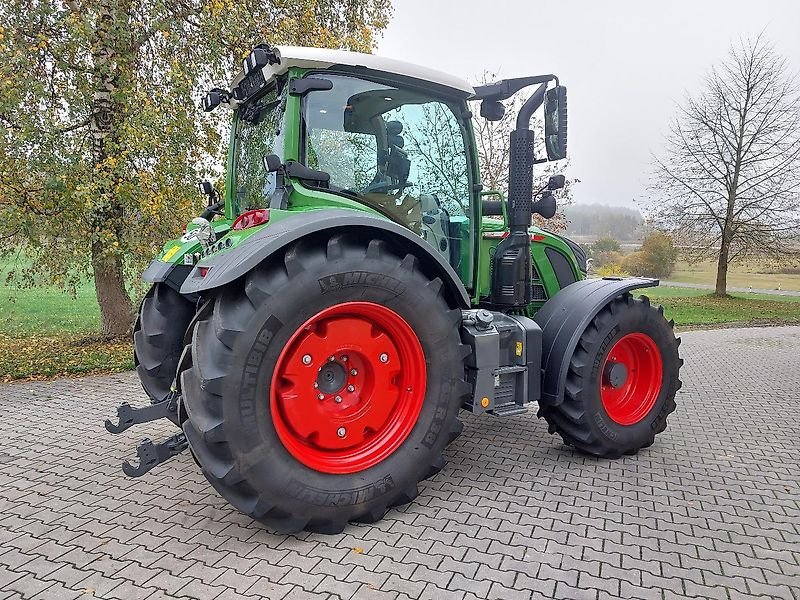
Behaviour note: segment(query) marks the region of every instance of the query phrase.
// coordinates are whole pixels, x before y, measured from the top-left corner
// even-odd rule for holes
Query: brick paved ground
[[[669,429],[649,451],[614,462],[580,457],[547,434],[545,424],[529,414],[506,419],[467,418],[465,434],[448,450],[449,466],[424,486],[418,500],[373,526],[350,526],[343,535],[273,536],[228,507],[208,486],[187,454],[136,481],[122,477],[118,465],[145,432],[158,437],[171,430],[159,425],[113,437],[101,425],[119,400],[144,401],[134,374],[0,386],[0,598],[70,598],[79,596],[130,599],[182,596],[197,598],[500,598],[695,598],[800,597],[800,471],[797,452],[800,412],[800,327],[684,333],[685,384]]]

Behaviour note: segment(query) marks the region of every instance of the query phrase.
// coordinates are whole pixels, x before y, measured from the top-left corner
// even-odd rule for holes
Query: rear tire
[[[339,533],[349,521],[373,522],[382,518],[390,506],[411,502],[418,493],[417,483],[443,468],[442,449],[462,431],[456,416],[467,389],[462,362],[467,352],[459,337],[460,310],[450,308],[443,297],[442,281],[425,275],[414,256],[401,254],[380,239],[361,243],[358,238],[339,234],[299,242],[277,259],[218,291],[210,314],[197,320],[192,332],[192,365],[180,375],[183,401],[188,418],[182,425],[192,450],[212,486],[237,509],[280,533],[306,530],[324,533]],[[377,383],[384,365],[400,364],[388,385],[375,388],[369,411],[380,411],[390,402],[392,416],[417,398],[411,420],[399,418],[387,430],[380,420],[363,429],[363,442],[350,441],[360,400],[346,397],[350,382],[368,389],[370,384],[350,369],[373,373]],[[401,349],[407,340],[404,322],[422,350],[422,363],[415,363],[414,351]],[[372,349],[372,341],[387,338],[395,343],[383,361],[383,349]],[[422,373],[424,390],[412,383]],[[301,428],[314,425],[320,430],[297,433]],[[352,331],[341,327],[341,322],[353,322]],[[343,415],[351,419],[343,433]],[[371,330],[368,320],[374,316],[376,326]],[[323,341],[307,342],[314,335]],[[336,435],[344,440],[339,449]]]
[[[195,305],[164,283],[156,283],[150,289],[141,304],[134,330],[134,363],[143,388],[150,398],[152,403],[158,403],[167,397],[176,375],[178,362],[184,347],[183,341],[186,330],[195,312]]]
[[[652,307],[647,297],[634,298],[628,292],[611,302],[598,313],[582,334],[570,362],[563,401],[556,406],[542,405],[539,414],[547,420],[551,433],[558,433],[566,443],[585,453],[601,457],[616,458],[624,454],[634,454],[642,448],[652,445],[657,434],[665,430],[668,416],[676,409],[675,396],[681,385],[679,370],[683,362],[678,353],[679,340],[674,335],[673,322],[664,320],[662,306]]]

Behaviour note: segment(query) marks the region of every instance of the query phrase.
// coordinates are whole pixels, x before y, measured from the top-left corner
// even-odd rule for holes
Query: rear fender
[[[552,298],[535,314],[534,319],[542,330],[542,391],[541,400],[543,404],[558,405],[562,402],[567,374],[571,358],[582,334],[592,320],[610,301],[624,293],[635,289],[659,285],[659,280],[647,278],[604,278],[582,280],[566,287]]]
[[[305,237],[323,232],[352,231],[365,240],[376,237],[389,241],[415,255],[428,276],[441,278],[452,306],[468,308],[470,304],[468,293],[453,268],[421,238],[409,230],[389,220],[356,211],[339,209],[319,209],[298,213],[266,226],[239,245],[225,251],[210,255],[193,268],[181,287],[181,294],[203,294],[232,282],[241,277],[272,256],[280,253],[291,244]],[[206,274],[201,275],[201,267]]]

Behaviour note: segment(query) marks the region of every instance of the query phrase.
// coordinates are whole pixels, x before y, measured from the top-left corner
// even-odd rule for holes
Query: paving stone
[[[800,598],[799,463],[796,452],[796,423],[800,421],[800,327],[684,332],[682,386],[669,426],[651,448],[617,461],[601,461],[580,455],[547,434],[546,424],[530,413],[502,419],[462,415],[465,433],[445,451],[449,466],[421,486],[414,504],[392,510],[378,524],[349,526],[342,535],[274,535],[227,505],[210,487],[186,453],[139,479],[125,479],[118,468],[141,437],[163,438],[175,431],[169,423],[153,423],[115,437],[106,433],[100,422],[122,399],[138,406],[146,401],[134,373],[0,385],[0,457],[0,494],[0,598],[117,598],[128,600],[188,597],[196,600],[245,598],[436,599],[630,598],[634,599],[701,598]],[[71,443],[82,439],[84,454],[76,458]]]

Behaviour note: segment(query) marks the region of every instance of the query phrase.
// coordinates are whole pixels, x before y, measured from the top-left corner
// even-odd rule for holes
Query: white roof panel
[[[466,81],[456,76],[441,71],[395,59],[374,55],[341,50],[291,46],[277,46],[281,56],[281,61],[279,65],[269,65],[264,68],[264,74],[268,79],[275,75],[285,73],[290,67],[326,69],[334,65],[344,65],[365,68],[432,82],[470,95],[474,94],[473,87]]]

